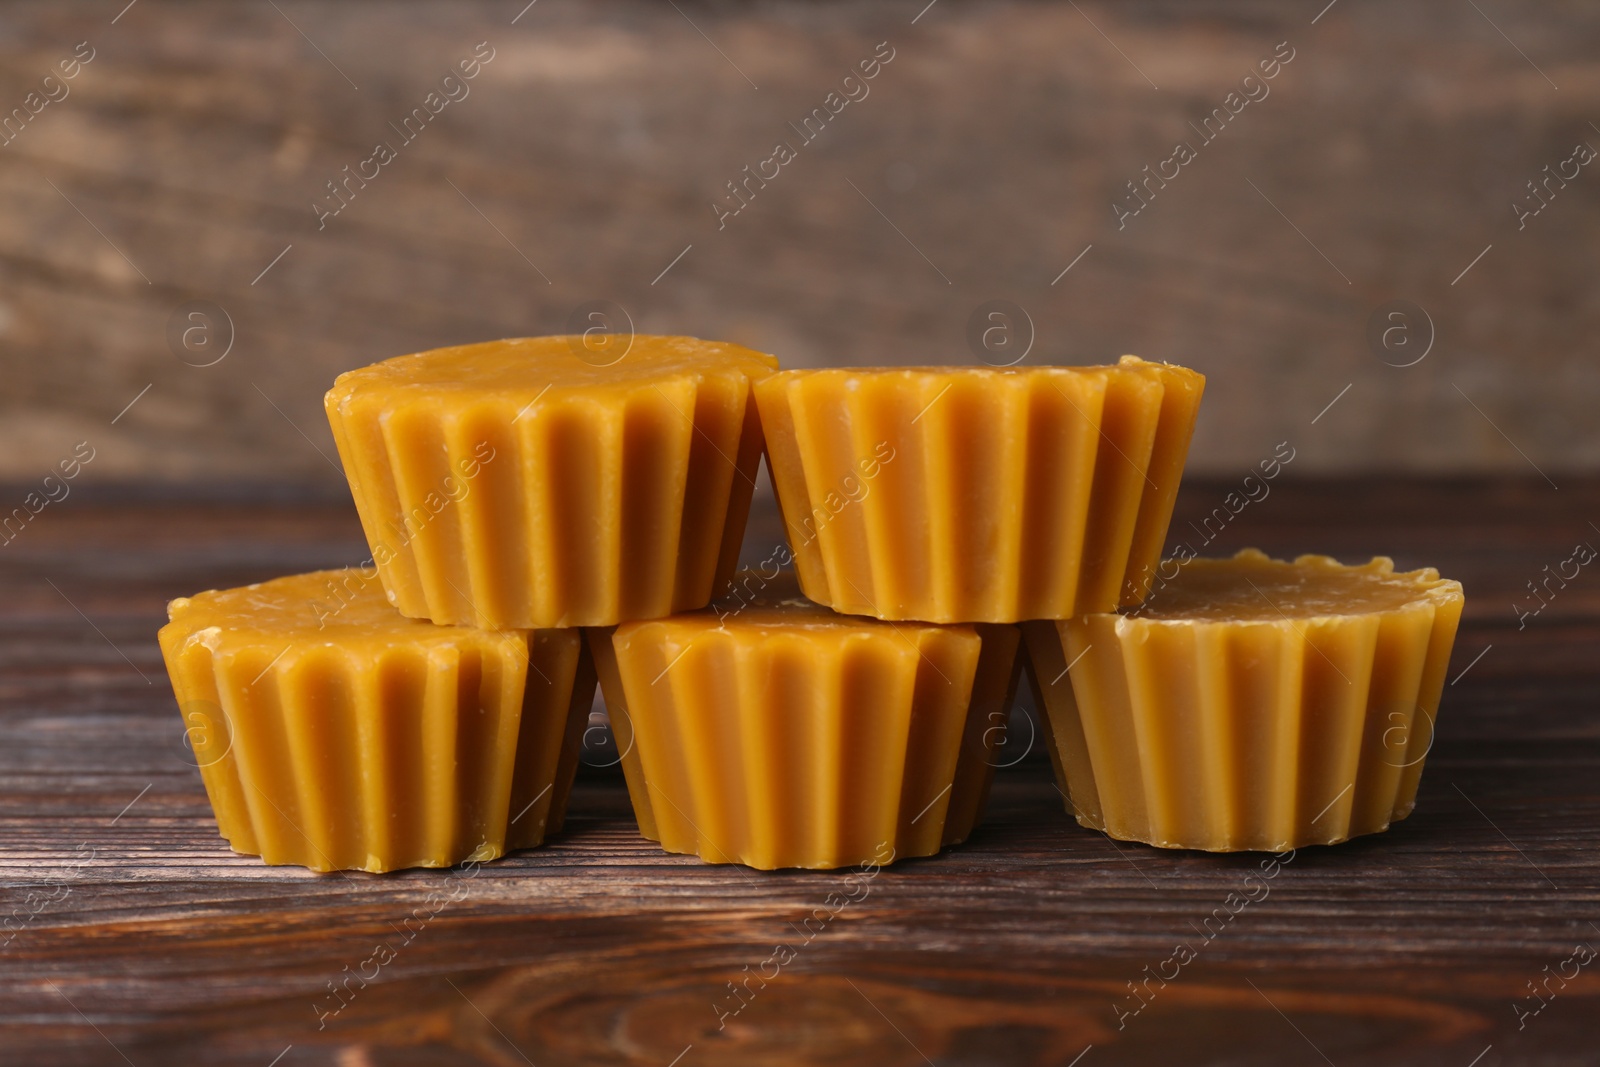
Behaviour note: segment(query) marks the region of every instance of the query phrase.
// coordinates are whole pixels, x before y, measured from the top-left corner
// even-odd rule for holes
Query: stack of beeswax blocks
[[[362,565],[173,600],[160,642],[222,834],[237,851],[323,870],[446,866],[536,845],[560,828],[598,675],[641,832],[670,851],[761,868],[878,865],[964,841],[981,819],[1020,671],[1027,667],[1069,812],[1111,835],[1179,848],[1278,849],[1378,830],[1410,811],[1460,607],[1460,587],[1429,570],[1397,575],[1386,559],[1351,568],[1319,556],[1283,563],[1249,552],[1229,560],[1160,559],[1204,384],[1197,372],[1129,357],[1106,367],[778,369],[774,358],[736,345],[680,337],[528,338],[433,350],[342,374],[325,403],[372,556]],[[776,488],[788,539],[757,569],[735,571],[762,452]]]

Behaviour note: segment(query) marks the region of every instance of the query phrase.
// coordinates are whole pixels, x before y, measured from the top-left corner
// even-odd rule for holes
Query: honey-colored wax
[[[596,680],[577,630],[497,631],[442,626],[403,617],[388,603],[371,568],[311,573],[173,600],[159,637],[193,756],[198,765],[222,835],[237,852],[259,855],[269,864],[297,864],[322,871],[351,868],[378,872],[413,866],[441,867],[539,844],[561,825]]]
[[[929,855],[966,838],[981,818],[1017,674],[1014,665],[1020,635],[1014,626],[897,625],[840,615],[800,598],[787,576],[767,581],[746,573],[736,584],[739,595],[708,610],[589,632],[641,831],[670,851],[761,868],[829,868]]]
[[[1159,560],[1205,380],[1195,371],[1127,356],[1111,367],[850,368],[780,372],[756,384],[770,466],[805,595],[842,612],[936,622],[1012,622],[1106,610],[1141,601]]]
[[[733,573],[762,446],[749,383],[776,370],[776,359],[740,346],[681,337],[601,335],[502,340],[403,356],[341,375],[326,396],[326,409],[375,563],[392,602],[404,614],[441,623],[499,628],[535,628],[604,625],[704,606]]]
[[[1119,838],[1175,848],[1278,851],[1381,831],[1412,811],[1463,603],[1461,586],[1429,569],[1397,574],[1387,557],[1352,567],[1323,556],[1303,556],[1289,564],[1247,549],[1231,559],[1197,559],[1158,568],[1148,599],[1140,608],[1024,625],[1030,670],[1056,771],[1077,821]]]

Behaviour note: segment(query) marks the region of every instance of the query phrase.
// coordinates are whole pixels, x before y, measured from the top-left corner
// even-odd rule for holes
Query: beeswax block
[[[1013,622],[1110,610],[1142,599],[1159,560],[1205,380],[1197,372],[1127,356],[1111,367],[934,368],[793,370],[766,377],[755,386],[772,474],[805,595],[841,612],[937,622]]]
[[[582,336],[524,338],[447,348],[397,358],[341,375],[324,402],[373,557],[391,601],[405,616],[500,629],[607,625],[705,606],[735,566],[761,450],[758,418],[749,398],[750,382],[776,370],[776,359],[739,346],[680,337],[606,335],[603,345]]]
[[[402,617],[389,603],[370,568],[311,573],[173,600],[159,639],[191,745],[222,834],[237,852],[259,855],[269,864],[297,864],[322,871],[353,868],[377,872],[412,866],[442,867],[538,844],[561,825],[596,680],[578,630],[494,631],[442,626]]]
[[[792,579],[761,580],[746,573],[735,584],[741,595],[706,610],[591,632],[606,696],[642,832],[670,851],[765,869],[784,867],[829,868],[929,855],[966,838],[981,818],[1015,683],[1019,633],[1015,626],[898,625],[840,615],[798,597]]]
[[[1246,549],[1230,559],[1196,559],[1159,568],[1147,600],[1139,608],[1024,624],[1032,680],[1058,776],[1076,820],[1118,838],[1174,848],[1278,851],[1381,831],[1412,811],[1463,603],[1462,587],[1429,569],[1397,574],[1387,557],[1350,567],[1324,556],[1302,556],[1289,564]]]

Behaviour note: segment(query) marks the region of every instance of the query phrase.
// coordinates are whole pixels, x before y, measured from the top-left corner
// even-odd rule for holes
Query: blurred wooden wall
[[[336,482],[319,398],[336,372],[391,355],[469,339],[559,331],[585,301],[619,304],[639,330],[730,338],[777,353],[787,364],[976,362],[968,323],[991,300],[1023,308],[1035,334],[1028,361],[1102,362],[1127,351],[1193,365],[1211,376],[1193,467],[1238,473],[1291,441],[1297,471],[1365,469],[1566,471],[1600,462],[1600,292],[1595,288],[1600,165],[1581,167],[1534,202],[1526,185],[1600,140],[1600,8],[1591,3],[1212,0],[1206,3],[840,2],[689,3],[597,2],[198,3],[53,0],[0,6],[0,110],[12,116],[0,168],[0,481],[34,482],[85,440],[96,450],[83,479]],[[482,42],[487,61],[409,144],[394,129]],[[322,229],[313,203],[383,140],[397,153]],[[213,348],[185,350],[169,327],[198,300],[225,310],[234,336],[225,359],[200,368],[228,330],[212,310]],[[782,140],[796,155],[721,229],[714,203]],[[1219,106],[1273,53],[1293,55],[1209,144],[1191,127]],[[1184,141],[1197,153],[1120,228],[1113,204]],[[1413,303],[1390,348],[1369,341],[1369,320],[1396,298]],[[810,143],[789,126],[848,90],[854,96]],[[845,76],[892,50],[863,90]],[[59,65],[83,47],[94,56],[66,81]],[[1517,199],[1543,208],[1518,222]]]

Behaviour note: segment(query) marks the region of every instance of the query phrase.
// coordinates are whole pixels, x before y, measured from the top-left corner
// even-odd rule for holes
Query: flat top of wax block
[[[910,640],[929,632],[976,633],[972,625],[911,622],[886,622],[871,617],[842,614],[804,598],[793,571],[781,571],[772,578],[755,569],[737,573],[723,594],[707,608],[658,619],[626,623],[618,627],[616,637],[623,641],[646,627],[668,627],[681,634],[720,631],[760,635],[802,632],[839,634],[852,633],[881,633]]]
[[[964,376],[999,379],[1066,374],[1071,375],[1118,370],[1151,373],[1170,379],[1189,379],[1202,383],[1205,377],[1197,371],[1169,363],[1147,361],[1132,355],[1123,355],[1117,364],[1101,365],[1084,365],[1022,364],[1006,367],[984,365],[843,367],[786,370],[775,374],[773,378],[786,381],[801,377],[833,378],[847,382],[855,379],[899,377],[908,380],[930,376]]]
[[[186,640],[202,640],[217,648],[220,644],[241,645],[263,640],[309,643],[326,642],[348,648],[367,642],[377,646],[459,644],[463,639],[498,635],[465,627],[443,626],[402,616],[388,601],[375,571],[352,568],[295,575],[232,589],[207,591],[168,602],[169,631],[186,634]],[[504,635],[525,641],[525,631],[506,631]]]
[[[687,337],[616,334],[585,337],[574,335],[508,339],[443,348],[397,357],[341,374],[327,396],[331,403],[368,388],[401,388],[426,392],[501,393],[628,384],[691,373],[731,371],[757,379],[777,370],[777,358],[739,345]]]
[[[1345,566],[1328,556],[1304,555],[1291,562],[1275,560],[1256,549],[1244,549],[1229,559],[1194,559],[1180,564],[1175,578],[1165,579],[1171,565],[1163,565],[1144,604],[1123,610],[1125,616],[1162,621],[1274,621],[1395,611],[1415,605],[1462,598],[1460,583],[1439,577],[1433,568],[1396,573],[1391,559],[1379,556],[1360,566]]]

